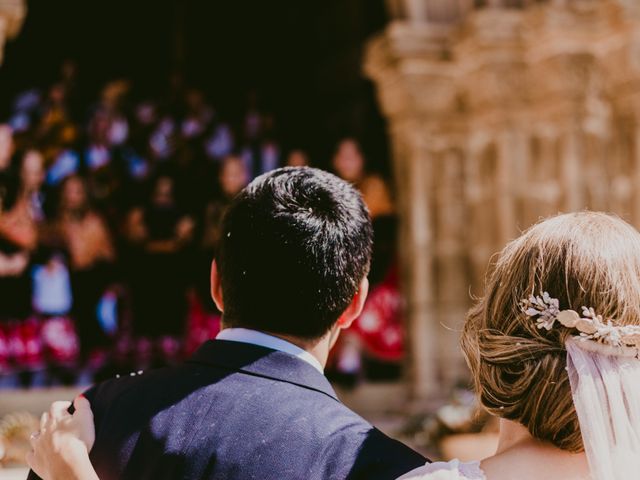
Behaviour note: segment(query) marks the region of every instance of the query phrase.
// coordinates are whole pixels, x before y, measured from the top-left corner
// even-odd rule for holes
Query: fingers
[[[67,411],[71,403],[67,401],[56,401],[58,402],[53,402],[48,412],[44,412],[41,416],[40,421],[40,432],[44,431],[54,423],[62,419],[66,416],[70,415]]]
[[[41,431],[45,429],[46,425],[48,424],[49,418],[49,414],[48,412],[44,412],[41,416],[40,423],[40,429]]]
[[[91,409],[91,405],[84,395],[80,395],[75,398],[73,404],[75,408],[75,412],[74,415],[78,415],[84,417],[90,415],[91,419],[93,419],[93,415]]]
[[[39,477],[43,478],[47,478],[46,471],[43,467],[41,460],[37,454],[33,450],[26,454],[25,458],[28,465]]]
[[[35,454],[33,450],[29,452],[28,452],[26,456],[26,461],[29,466],[33,471],[37,473],[39,471]]]
[[[40,433],[39,431],[31,434],[29,439],[32,450],[35,450],[36,444],[38,439],[40,435]]]
[[[39,475],[42,473],[39,459],[35,452],[36,450],[37,444],[41,434],[40,431],[31,434],[29,439],[31,447],[31,450],[27,454],[25,458],[27,463],[31,469]]]
[[[81,439],[85,444],[87,448],[87,452],[91,450],[95,441],[95,431],[93,415],[90,403],[84,396],[80,395],[74,401],[75,410],[73,418],[75,424],[79,430]]]
[[[57,401],[52,403],[49,412],[50,418],[58,420],[65,417],[69,415],[68,410],[72,403],[68,401]]]
[[[73,416],[67,412],[72,402],[64,401],[58,401],[52,403],[48,411],[44,412],[41,416],[40,421],[40,430],[31,434],[29,439],[31,447],[31,451],[26,455],[26,460],[31,469],[42,478],[52,478],[48,475],[42,475],[47,473],[46,463],[45,459],[50,457],[50,453],[53,445],[53,436],[58,432],[64,432],[67,424]]]

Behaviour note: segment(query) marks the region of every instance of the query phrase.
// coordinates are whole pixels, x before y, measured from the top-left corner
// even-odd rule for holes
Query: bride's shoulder
[[[448,462],[436,462],[427,464],[408,473],[399,478],[398,480],[486,480],[486,476],[480,467],[480,461],[470,462],[463,462],[456,459]]]

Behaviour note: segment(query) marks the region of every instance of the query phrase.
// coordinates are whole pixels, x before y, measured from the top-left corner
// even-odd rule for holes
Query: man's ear
[[[224,312],[224,306],[221,283],[216,261],[214,259],[211,266],[211,295],[214,302],[216,306],[220,312]]]
[[[353,322],[359,317],[362,311],[368,294],[369,286],[369,282],[367,277],[364,277],[360,282],[358,290],[352,299],[352,301],[339,318],[336,325],[341,329],[349,328]]]

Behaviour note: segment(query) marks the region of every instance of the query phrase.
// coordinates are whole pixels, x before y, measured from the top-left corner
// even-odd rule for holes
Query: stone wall
[[[492,0],[472,2],[464,0],[389,0],[389,8],[394,18],[383,33],[369,41],[364,70],[377,86],[378,98],[387,119],[392,146],[401,217],[401,246],[411,349],[409,374],[414,398],[420,401],[437,397],[466,375],[458,346],[459,331],[472,296],[482,294],[483,276],[493,254],[539,218],[559,212],[588,208],[615,212],[640,227],[640,3],[635,0]]]

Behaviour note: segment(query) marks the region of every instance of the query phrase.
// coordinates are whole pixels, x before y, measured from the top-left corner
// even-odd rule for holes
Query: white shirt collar
[[[324,374],[323,368],[321,364],[311,353],[283,339],[261,332],[254,330],[242,328],[226,328],[218,333],[215,339],[247,343],[264,347],[283,352],[293,355],[308,363],[315,368],[321,373]]]

